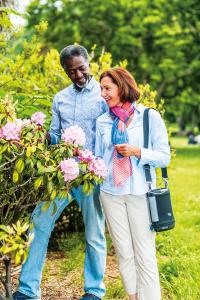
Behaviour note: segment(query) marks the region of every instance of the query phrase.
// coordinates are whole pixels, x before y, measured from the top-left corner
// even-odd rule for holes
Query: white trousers
[[[155,232],[150,231],[150,224],[147,200],[145,195],[138,196],[130,195],[112,195],[101,191],[100,196],[108,227],[118,258],[120,271],[126,292],[130,295],[138,293],[139,300],[161,300],[161,294],[157,264],[155,242]]]

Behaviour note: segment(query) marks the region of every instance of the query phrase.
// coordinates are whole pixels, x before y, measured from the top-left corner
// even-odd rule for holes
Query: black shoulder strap
[[[149,112],[150,108],[146,108],[148,109],[145,109],[143,117],[143,125],[144,143],[144,148],[148,149],[149,137]],[[145,165],[144,166],[145,172],[146,182],[151,183],[152,181],[150,170],[150,166],[147,164]],[[162,178],[167,180],[168,179],[167,168],[161,168],[162,174]]]

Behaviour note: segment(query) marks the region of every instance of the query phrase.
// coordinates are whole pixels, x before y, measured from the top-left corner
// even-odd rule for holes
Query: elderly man
[[[72,82],[70,86],[56,94],[52,106],[52,120],[48,138],[50,143],[54,144],[59,142],[62,130],[72,125],[79,125],[85,131],[86,137],[86,148],[94,151],[96,123],[96,118],[106,111],[106,105],[100,94],[100,85],[90,73],[89,63],[87,50],[83,46],[77,45],[70,45],[62,50],[60,56],[60,63]],[[80,300],[99,300],[105,295],[105,289],[103,279],[105,270],[106,254],[106,244],[104,234],[104,218],[99,200],[98,189],[95,189],[93,193],[87,196],[82,192],[82,187],[73,190],[73,195],[81,208],[85,226],[86,244],[86,248],[84,270],[84,289],[85,293]],[[56,221],[64,209],[69,203],[67,199],[60,200],[55,199],[58,208],[56,214],[52,215],[52,206],[46,212],[41,212],[42,203],[38,204],[33,212],[32,217],[34,225],[34,239],[31,245],[29,255],[27,260],[23,266],[20,277],[18,290],[13,295],[14,300],[37,299],[41,299],[40,285],[42,276],[42,271],[45,260],[49,239]]]

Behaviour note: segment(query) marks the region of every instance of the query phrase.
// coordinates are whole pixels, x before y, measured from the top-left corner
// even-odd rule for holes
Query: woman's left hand
[[[141,157],[141,149],[133,146],[129,144],[117,144],[116,146],[115,144],[115,149],[121,154],[126,157],[135,156],[140,159]]]

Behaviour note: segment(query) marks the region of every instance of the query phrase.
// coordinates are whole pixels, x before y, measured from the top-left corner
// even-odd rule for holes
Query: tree
[[[179,118],[181,123],[190,123],[192,119],[195,126],[199,121],[198,116],[200,112],[200,89],[197,84],[200,73],[199,51],[198,46],[200,41],[199,30],[200,2],[196,0],[185,0],[187,1],[176,0],[169,2],[161,0],[139,0],[135,1],[125,0],[106,0],[108,1],[96,0],[92,1],[88,0],[65,0],[57,1],[51,0],[44,2],[37,0],[33,0],[29,7],[28,30],[41,20],[46,20],[50,23],[44,39],[46,45],[56,47],[59,51],[64,45],[76,42],[81,43],[89,49],[97,43],[99,51],[103,47],[108,51],[112,53],[114,64],[123,59],[127,59],[129,63],[129,69],[134,72],[136,77],[139,82],[149,82],[153,88],[158,91],[157,100],[158,102],[163,96],[166,100],[166,110],[168,117]]]

